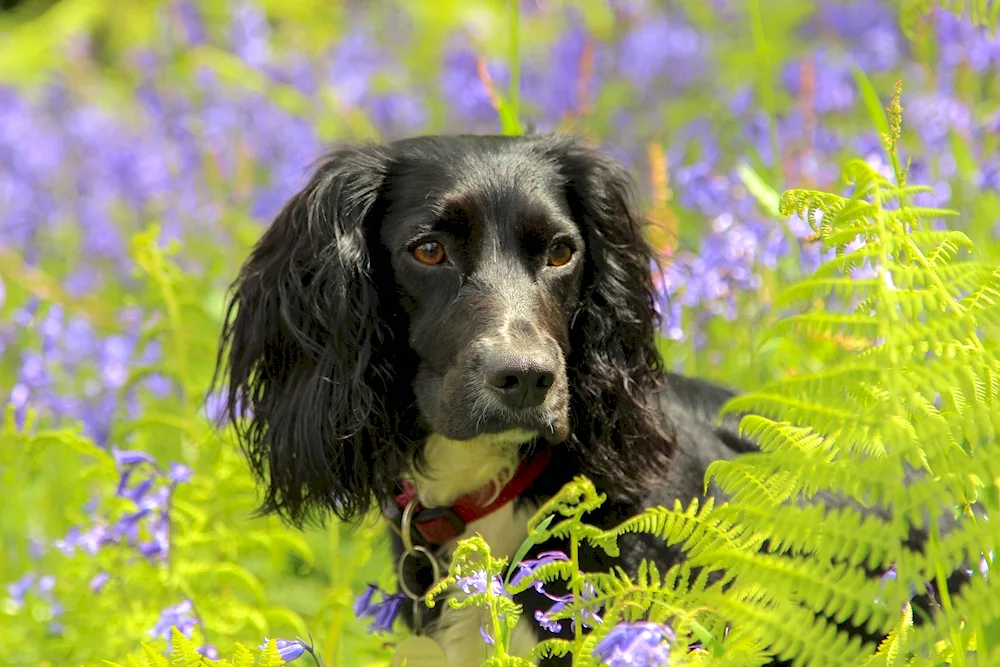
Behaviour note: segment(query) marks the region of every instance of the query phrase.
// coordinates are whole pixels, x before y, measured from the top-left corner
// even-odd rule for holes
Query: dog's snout
[[[503,355],[489,358],[485,363],[486,382],[498,395],[505,405],[512,408],[527,408],[541,405],[555,380],[554,364],[543,357]]]

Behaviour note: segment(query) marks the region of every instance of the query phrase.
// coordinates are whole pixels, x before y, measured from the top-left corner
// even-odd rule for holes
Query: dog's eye
[[[548,257],[548,266],[559,267],[566,265],[571,260],[574,251],[567,243],[555,243],[549,250]]]
[[[442,263],[445,258],[445,252],[444,247],[439,241],[427,241],[415,247],[412,252],[414,256],[419,262],[430,265],[434,265]]]

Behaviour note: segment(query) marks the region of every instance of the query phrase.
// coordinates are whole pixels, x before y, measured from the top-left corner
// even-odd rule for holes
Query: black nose
[[[505,405],[514,408],[526,408],[538,406],[543,402],[556,377],[552,364],[541,358],[506,356],[495,359],[487,365],[486,381],[497,393]]]

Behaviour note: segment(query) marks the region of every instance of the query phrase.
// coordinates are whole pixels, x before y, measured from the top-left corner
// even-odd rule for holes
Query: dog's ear
[[[375,219],[389,159],[383,147],[349,146],[336,149],[322,160],[304,189],[291,198],[256,244],[233,284],[222,332],[214,384],[225,384],[226,419],[232,422],[256,478],[264,484],[261,513],[273,512],[296,525],[331,512],[346,520],[356,518],[370,509],[375,498],[388,494],[384,438],[392,417],[384,402],[392,387],[393,368],[382,350],[392,333],[379,314],[379,302],[367,240]]]
[[[570,210],[586,241],[586,256],[580,302],[571,325],[568,366],[574,437],[580,446],[588,474],[607,480],[613,487],[627,491],[641,489],[651,475],[663,474],[658,465],[669,454],[673,440],[657,407],[656,391],[662,378],[662,359],[655,342],[659,324],[652,271],[655,267],[653,252],[644,236],[643,221],[635,201],[633,183],[624,167],[607,155],[584,144],[580,139],[556,136],[553,154],[565,179]]]

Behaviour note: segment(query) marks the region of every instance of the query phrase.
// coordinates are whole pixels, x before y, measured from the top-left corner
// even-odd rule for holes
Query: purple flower
[[[206,41],[206,35],[204,25],[197,6],[195,3],[188,0],[180,0],[175,6],[177,16],[185,30],[186,36],[189,43],[193,45],[202,43]]]
[[[394,594],[385,597],[382,602],[377,605],[375,610],[374,619],[370,629],[375,632],[388,632],[392,630],[392,627],[398,615],[407,599],[405,595],[401,594]]]
[[[292,640],[276,639],[275,641],[278,652],[284,662],[290,662],[302,656],[306,651],[306,645],[302,642],[298,640]],[[265,650],[269,641],[266,637],[260,647],[260,650]]]
[[[140,503],[152,487],[154,480],[150,478],[143,480],[131,488],[125,485],[128,479],[128,474],[123,474],[121,480],[117,496],[130,500],[137,504]]]
[[[647,88],[659,77],[669,73],[670,77],[682,84],[692,80],[697,76],[701,63],[695,61],[701,48],[702,39],[697,31],[675,19],[661,16],[649,20],[638,22],[638,26],[622,40],[619,56],[619,67],[623,76],[637,86]]]
[[[176,605],[163,610],[160,618],[155,626],[149,633],[152,637],[158,637],[170,641],[171,628],[175,627],[186,637],[190,637],[196,623],[196,619],[192,616],[193,610],[193,603],[186,599]]]
[[[494,596],[505,596],[509,597],[509,593],[505,591],[503,583],[498,575],[494,575],[487,583],[487,576],[485,571],[478,571],[467,577],[458,577],[456,581],[459,588],[467,594],[486,593],[488,585]]]
[[[372,80],[386,64],[385,56],[376,39],[366,31],[353,30],[346,33],[333,50],[330,59],[331,64],[329,69],[328,80],[340,103],[348,107],[360,105],[370,93]]]
[[[219,654],[217,650],[212,644],[207,644],[203,646],[198,648],[196,651],[210,660],[216,660],[219,658]],[[285,659],[286,663],[290,661],[289,659]]]
[[[372,604],[371,600],[376,592],[379,591],[379,587],[375,584],[369,584],[361,595],[356,599],[353,609],[356,617],[361,617],[367,614],[372,608]]]
[[[559,551],[548,551],[540,553],[536,559],[527,559],[523,560],[517,564],[518,570],[511,580],[511,586],[516,586],[527,577],[532,575],[538,568],[551,563],[562,561],[569,561],[568,555]],[[534,581],[532,585],[538,592],[543,592],[543,581]]]
[[[9,595],[13,602],[15,607],[19,607],[23,605],[27,592],[31,589],[35,582],[36,576],[32,573],[27,573],[15,582],[8,584],[7,589]]]
[[[483,624],[481,618],[479,626],[479,632],[482,639],[485,644],[490,646],[495,645],[495,641],[489,633]]]
[[[651,622],[639,622],[637,623],[623,623],[616,626],[600,641],[594,650],[594,655],[604,664],[614,667],[653,667],[668,664],[670,642],[675,640],[674,632],[668,626]]]
[[[84,532],[80,533],[75,545],[80,547],[89,554],[93,556],[100,550],[101,546],[110,542],[112,538],[110,533],[107,527],[101,524],[95,524]]]
[[[497,113],[493,107],[484,84],[479,78],[475,53],[464,45],[450,48],[443,59],[440,82],[443,98],[449,100],[448,109],[459,119],[476,127],[488,127],[495,128],[497,123]],[[487,68],[494,84],[499,90],[505,90],[510,78],[509,70],[503,63],[489,62]]]
[[[376,584],[369,584],[364,592],[359,596],[354,605],[353,609],[357,618],[371,617],[373,621],[369,628],[369,632],[381,633],[391,631],[394,622],[407,598],[403,593],[387,594],[379,589]],[[379,592],[382,598],[380,602],[372,602],[375,592]]]
[[[916,96],[906,105],[904,124],[910,123],[920,134],[926,147],[941,147],[952,130],[968,136],[971,123],[971,113],[965,104],[943,93],[938,92]]]
[[[815,80],[812,88],[813,94],[812,105],[819,114],[850,110],[854,102],[854,84],[848,61],[844,58],[831,53],[826,49],[821,47],[812,54],[812,62]],[[785,66],[782,77],[784,84],[793,95],[802,94],[802,65],[796,61]]]
[[[138,465],[142,463],[147,463],[156,466],[157,462],[152,456],[144,452],[136,451],[119,450],[118,448],[112,448],[112,453],[119,468],[129,467]]]
[[[55,577],[51,575],[47,575],[40,577],[37,583],[38,590],[42,592],[49,592],[53,590],[55,585],[56,581]]]
[[[93,577],[89,583],[90,590],[95,593],[99,593],[103,588],[111,576],[106,572],[101,572]]]
[[[373,121],[384,135],[388,137],[399,136],[415,132],[421,128],[427,123],[428,117],[427,111],[422,100],[412,95],[396,93],[379,95],[371,103],[371,116]]]
[[[562,631],[562,623],[552,618],[573,601],[574,597],[571,593],[561,596],[557,596],[541,590],[544,595],[554,602],[548,611],[537,610],[533,616],[541,626],[550,632],[556,633]],[[582,627],[588,627],[592,628],[601,623],[602,619],[595,609],[587,607],[580,607],[580,614]],[[584,602],[591,600],[595,597],[595,590],[592,584],[585,581],[581,597]],[[571,623],[575,629],[575,618]]]
[[[135,512],[125,514],[121,519],[111,527],[111,535],[114,540],[120,540],[123,538],[130,542],[135,542],[138,538],[139,522],[151,513],[149,509],[141,509]]]
[[[252,66],[260,67],[267,63],[270,58],[270,28],[267,18],[260,7],[248,2],[241,2],[236,4],[233,13],[233,22],[231,26],[231,39],[234,51]]]
[[[168,475],[172,483],[175,485],[188,482],[192,475],[191,469],[187,466],[175,462],[171,463]]]

